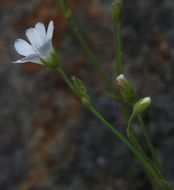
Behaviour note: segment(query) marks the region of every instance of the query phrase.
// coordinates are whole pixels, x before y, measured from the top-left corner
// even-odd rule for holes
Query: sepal
[[[52,52],[50,57],[46,59],[41,59],[41,60],[44,66],[45,65],[47,68],[52,69],[56,69],[60,67],[60,57],[57,52],[54,51]]]

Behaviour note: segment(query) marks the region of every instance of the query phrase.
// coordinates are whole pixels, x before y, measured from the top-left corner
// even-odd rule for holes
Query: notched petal
[[[33,63],[42,64],[42,62],[41,62],[39,54],[34,54],[27,56],[19,60],[11,62],[14,63],[20,63],[33,62]]]
[[[44,24],[42,22],[38,22],[35,26],[35,27],[37,31],[41,37],[43,41],[45,40],[46,36],[46,30]]]
[[[48,27],[46,36],[47,40],[48,40],[52,39],[54,27],[53,21],[50,21]]]
[[[33,49],[29,43],[22,39],[17,39],[14,44],[14,46],[17,52],[22,55],[25,56],[29,56],[27,55],[34,54],[35,53]]]

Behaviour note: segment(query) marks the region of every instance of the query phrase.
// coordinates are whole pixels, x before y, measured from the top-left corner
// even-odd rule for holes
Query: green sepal
[[[134,103],[136,100],[137,94],[135,89],[131,82],[130,82],[125,78],[123,74],[122,74],[118,76],[116,80],[117,80],[117,85],[120,91],[121,97],[126,101],[130,103]]]
[[[60,58],[57,52],[53,51],[51,54],[50,58],[46,59],[41,59],[41,60],[44,66],[45,65],[47,68],[52,69],[56,69],[60,67]]]
[[[127,81],[126,85],[120,88],[121,96],[122,96],[125,101],[126,99],[126,101],[131,103],[135,101],[136,97],[136,92],[132,85],[128,82]]]

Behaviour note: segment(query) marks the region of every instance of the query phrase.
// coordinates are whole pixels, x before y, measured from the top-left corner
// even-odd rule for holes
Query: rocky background
[[[82,79],[89,88],[90,95],[98,110],[103,114],[121,131],[125,131],[125,126],[117,104],[104,96],[105,87],[70,29],[66,20],[58,7],[58,0],[0,0],[0,190],[117,190],[151,190],[151,187],[138,161],[121,142],[114,137],[112,133],[81,105],[79,101],[71,92],[57,73],[46,69],[40,66],[29,63],[21,65],[14,65],[10,62],[19,58],[15,51],[13,45],[15,39],[25,37],[25,30],[39,21],[48,24],[49,20],[54,20],[55,26],[54,39],[53,44],[60,52],[64,68],[69,76],[74,74]],[[123,37],[123,45],[126,76],[132,80],[139,90],[140,97],[151,95],[153,103],[149,111],[144,117],[166,175],[174,189],[174,88],[174,0],[124,0]],[[115,80],[114,63],[113,24],[111,18],[111,8],[112,0],[74,0],[72,3],[75,20],[80,30],[97,56],[99,62],[108,73],[111,79]],[[141,132],[138,137],[142,138]]]

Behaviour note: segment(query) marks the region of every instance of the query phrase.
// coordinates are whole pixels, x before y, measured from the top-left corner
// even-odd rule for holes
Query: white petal
[[[53,21],[50,21],[48,27],[46,36],[47,40],[52,39],[54,26],[53,23]]]
[[[26,35],[32,46],[36,51],[40,48],[39,47],[43,45],[43,41],[40,35],[35,28],[30,28],[26,30]]]
[[[27,55],[34,54],[35,53],[33,49],[29,43],[22,39],[17,39],[14,44],[14,46],[17,52],[22,55],[25,56],[29,56]]]
[[[39,53],[41,58],[43,59],[50,58],[52,51],[53,53],[52,40],[51,39],[49,40],[40,48],[40,52]]]
[[[37,31],[40,35],[43,40],[44,41],[46,37],[46,30],[44,24],[40,22],[38,22],[35,26],[35,27]]]
[[[13,63],[22,63],[31,62],[39,64],[42,64],[42,62],[41,62],[39,54],[34,54],[27,56],[19,60],[12,62]]]

